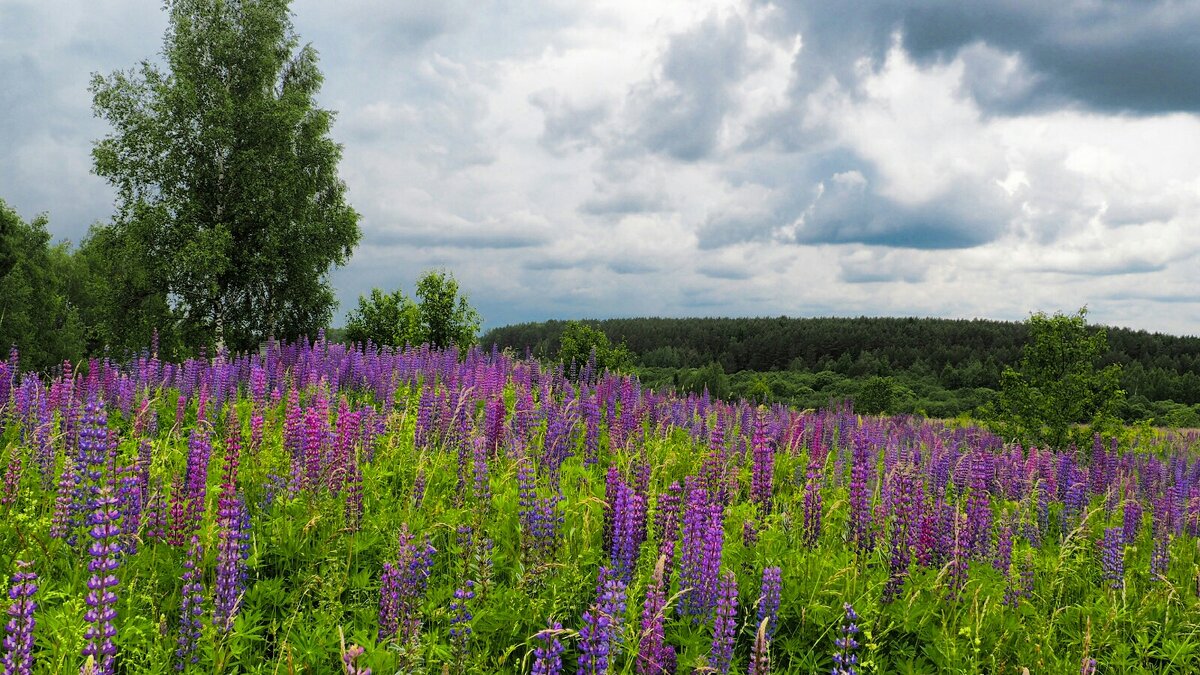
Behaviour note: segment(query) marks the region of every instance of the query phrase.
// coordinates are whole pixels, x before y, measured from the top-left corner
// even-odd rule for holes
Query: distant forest
[[[872,383],[871,396],[878,396],[880,380],[891,387],[878,407],[892,413],[917,412],[947,418],[971,411],[992,399],[1005,366],[1017,366],[1029,332],[1024,322],[911,318],[779,318],[634,318],[582,322],[600,329],[615,343],[623,342],[635,357],[635,369],[648,386],[692,390],[707,388],[716,395],[741,396],[816,408],[838,398],[861,399],[868,382]],[[1106,326],[1109,350],[1099,365],[1121,363],[1126,402],[1121,415],[1128,421],[1148,420],[1178,426],[1200,426],[1200,339]],[[480,341],[551,360],[558,354],[558,341],[567,321],[547,321],[492,328]]]

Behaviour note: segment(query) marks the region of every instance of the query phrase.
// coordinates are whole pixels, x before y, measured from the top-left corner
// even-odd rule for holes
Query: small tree
[[[1117,363],[1097,370],[1097,361],[1107,350],[1107,336],[1103,329],[1089,328],[1085,323],[1086,307],[1073,315],[1034,313],[1028,321],[1030,336],[1023,352],[1019,370],[1007,366],[1001,377],[1001,390],[994,413],[1001,430],[1008,435],[1053,447],[1062,447],[1073,440],[1082,440],[1096,431],[1106,432],[1113,428],[1124,393],[1119,387],[1120,367]]]
[[[423,341],[439,348],[445,348],[453,344],[464,350],[475,344],[482,321],[477,311],[471,307],[465,294],[460,295],[458,283],[452,274],[444,271],[428,271],[418,281],[416,295],[420,299],[419,312]]]
[[[471,307],[465,294],[460,295],[458,283],[451,274],[443,271],[429,271],[422,276],[417,286],[418,303],[409,298],[399,289],[387,294],[377,288],[372,290],[369,299],[360,295],[357,308],[347,318],[346,337],[349,341],[363,343],[370,341],[376,345],[402,346],[408,344],[426,344],[439,348],[455,345],[463,351],[476,343],[481,320],[477,311]]]
[[[863,383],[859,390],[854,407],[857,412],[869,415],[878,415],[890,411],[894,404],[895,389],[891,378],[875,376]]]
[[[568,365],[573,362],[580,367],[594,354],[596,369],[618,371],[628,369],[632,364],[632,356],[623,343],[613,345],[606,334],[600,330],[577,321],[569,321],[560,338],[559,361]]]
[[[358,308],[349,315],[346,327],[346,339],[355,343],[372,343],[377,346],[399,346],[421,342],[420,310],[418,306],[399,289],[391,293],[385,293],[375,287],[370,294],[370,299],[360,296],[358,300]]]

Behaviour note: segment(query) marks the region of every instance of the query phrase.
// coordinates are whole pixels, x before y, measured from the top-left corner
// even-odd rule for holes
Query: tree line
[[[884,379],[889,388],[874,384],[874,390],[889,393],[886,407],[889,412],[922,412],[942,418],[972,412],[996,398],[1005,368],[1018,366],[1031,335],[1029,322],[916,318],[777,318],[631,318],[582,322],[629,349],[634,367],[646,384],[791,403],[803,407],[819,407],[839,398],[861,399],[865,387],[875,379]],[[1116,413],[1127,422],[1151,418],[1184,426],[1200,426],[1200,339],[1112,327],[1089,326],[1087,330],[1107,332],[1107,345],[1097,357],[1097,367],[1120,366],[1119,386],[1126,393]],[[486,332],[481,343],[530,352],[541,358],[554,358],[567,321],[547,321],[499,327]]]

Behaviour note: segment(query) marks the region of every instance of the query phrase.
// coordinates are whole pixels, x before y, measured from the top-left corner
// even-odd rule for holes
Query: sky
[[[1034,311],[1073,311],[1086,304],[1091,322],[1188,335],[1200,330],[1200,2],[874,0],[846,3],[743,0],[355,0],[294,0],[295,32],[318,51],[326,80],[318,104],[338,112],[331,136],[345,147],[340,172],[364,234],[351,262],[331,275],[344,314],[371,287],[412,289],[423,271],[443,267],[455,275],[489,326],[546,319],[639,316],[920,316],[1022,320]],[[89,78],[158,58],[167,21],[158,0],[0,0],[0,196],[26,218],[46,212],[55,237],[78,241],[92,224],[112,217],[115,192],[91,171],[91,144],[110,130],[91,113]]]

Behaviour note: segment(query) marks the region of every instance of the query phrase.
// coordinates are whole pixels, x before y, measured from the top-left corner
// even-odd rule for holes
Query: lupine
[[[1112,527],[1105,530],[1101,543],[1101,566],[1103,579],[1110,582],[1112,588],[1119,589],[1124,588],[1124,531],[1122,527]]]
[[[750,675],[769,675],[771,670],[769,648],[770,642],[770,638],[768,634],[768,619],[763,619],[759,624],[754,643],[748,673]]]
[[[668,659],[673,660],[673,648],[665,643],[664,630],[666,595],[665,572],[667,562],[665,556],[660,556],[657,563],[650,583],[647,588],[641,619],[641,637],[636,666],[639,675],[660,675],[664,673]],[[668,649],[672,654],[667,654]]]
[[[534,652],[534,659],[531,671],[533,675],[562,675],[562,658],[565,648],[557,635],[562,629],[562,624],[558,622],[549,623],[548,628],[538,633],[535,637],[539,643]]]
[[[694,484],[688,492],[688,506],[685,512],[681,544],[680,585],[689,591],[682,597],[679,607],[680,614],[692,616],[696,620],[708,614],[715,607],[723,542],[723,509],[720,503],[710,497],[707,490]]]
[[[94,657],[96,664],[95,675],[113,675],[116,649],[113,639],[117,633],[112,621],[116,618],[116,588],[119,582],[114,573],[120,565],[118,556],[120,551],[117,501],[108,485],[100,488],[95,503],[95,508],[90,519],[92,542],[88,550],[91,560],[87,566],[91,575],[87,583],[89,591],[85,599],[88,609],[84,618],[90,625],[85,632],[86,643],[82,655]]]
[[[735,574],[731,571],[726,571],[722,577],[718,589],[718,597],[709,665],[718,673],[724,675],[728,673],[732,657],[736,627],[737,603],[737,586]]]
[[[469,653],[469,643],[472,632],[471,623],[473,616],[469,608],[469,602],[475,598],[474,588],[476,583],[472,580],[467,580],[464,586],[455,589],[449,608],[451,617],[449,635],[455,650],[456,660],[460,666],[465,662]]]
[[[821,464],[823,460],[819,455],[819,451],[814,447],[809,463],[806,477],[803,507],[804,523],[802,540],[805,546],[811,548],[815,547],[821,535],[822,529],[822,519],[821,472]]]
[[[782,574],[780,566],[763,568],[761,588],[756,620],[760,625],[765,621],[767,640],[773,639],[778,623],[778,613],[780,605],[782,592]]]
[[[835,639],[835,651],[833,655],[834,667],[832,671],[832,675],[857,675],[856,667],[858,660],[855,651],[859,645],[855,637],[859,631],[857,624],[859,617],[849,603],[845,603],[843,607],[845,614],[845,622],[839,630],[840,636]]]
[[[226,441],[225,468],[218,505],[217,521],[218,535],[217,563],[213,622],[219,633],[228,633],[238,613],[244,588],[244,563],[241,553],[241,546],[246,534],[242,528],[245,506],[237,491],[237,481],[241,447],[239,423],[231,407],[228,433]]]
[[[357,659],[365,652],[364,648],[358,645],[351,645],[345,652],[342,657],[344,669],[346,675],[372,675],[372,668],[357,665]]]
[[[182,576],[182,601],[180,613],[180,632],[176,653],[176,670],[183,671],[188,663],[193,664],[198,663],[199,657],[196,651],[202,630],[203,600],[204,595],[203,574],[200,567],[203,556],[203,548],[197,535],[192,535],[190,545],[183,564],[185,572]]]
[[[39,605],[33,598],[38,589],[36,573],[28,570],[32,563],[25,561],[16,561],[17,569],[12,578],[12,584],[8,593],[11,603],[8,608],[9,619],[5,627],[6,636],[3,641],[4,655],[3,654],[4,675],[28,675],[32,672],[35,620],[34,613]]]
[[[874,538],[868,481],[868,475],[874,465],[866,439],[858,438],[855,443],[852,458],[849,492],[851,540],[855,543],[857,549],[862,552],[868,552],[874,549]]]
[[[625,612],[625,598],[626,586],[620,578],[614,575],[606,568],[601,568],[599,578],[597,593],[597,602],[582,617],[583,626],[579,629],[580,643],[580,655],[578,661],[578,675],[599,675],[608,672],[611,657],[618,644],[622,618]]]
[[[765,515],[770,512],[773,489],[774,455],[774,445],[767,442],[764,417],[761,412],[756,416],[753,434],[753,470],[752,475],[751,498],[759,507],[761,513]]]

